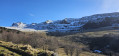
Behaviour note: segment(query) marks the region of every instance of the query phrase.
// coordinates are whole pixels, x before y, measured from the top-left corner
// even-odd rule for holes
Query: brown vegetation
[[[32,46],[34,48],[42,50],[45,52],[49,51],[47,50],[53,51],[57,54],[54,55],[58,54],[57,51],[58,49],[62,49],[65,54],[63,55],[68,56],[80,56],[85,55],[83,56],[87,55],[85,56],[89,55],[88,56],[94,55],[92,56],[98,55],[103,56],[107,55],[118,56],[119,52],[118,44],[119,38],[118,39],[119,35],[117,34],[112,34],[114,31],[110,31],[111,33],[108,33],[109,31],[107,32],[104,31],[100,32],[101,31],[97,32],[87,32],[75,34],[74,35],[60,36],[54,37],[56,36],[49,36],[45,34],[47,33],[35,33],[37,32],[27,33],[19,32],[19,33],[16,31],[10,30],[12,31],[8,30],[10,31],[6,30],[2,30],[0,34],[0,40],[4,41],[11,42],[19,44],[28,44]],[[100,53],[95,53],[92,51],[97,50],[103,51]],[[28,49],[25,47],[20,48],[23,50],[24,50]],[[115,31],[117,33],[119,31]]]
[[[68,52],[69,50],[68,55],[72,55],[71,56],[76,52],[77,47],[75,46],[77,46],[74,42],[74,44],[70,41],[65,41],[58,38],[52,36],[48,36],[44,33],[34,33],[36,32],[30,33],[25,33],[21,32],[17,33],[17,30],[15,33],[13,30],[9,31],[6,29],[4,30],[3,28],[0,34],[0,40],[8,42],[11,42],[19,44],[28,44],[32,46],[34,48],[39,48],[45,51],[46,53],[47,50],[54,51],[54,52],[59,48],[64,48],[64,50],[65,52],[68,47]],[[28,48],[23,47],[20,49],[24,49],[24,50]],[[74,45],[69,44],[71,43]]]
[[[48,52],[41,51],[37,49],[32,48],[30,45],[23,45],[23,44],[13,44],[12,42],[3,42],[3,41],[0,41],[0,49],[2,47],[2,50],[4,50],[7,49],[7,52],[2,53],[0,52],[0,55],[3,55],[3,56],[14,56],[15,55],[15,56],[42,56],[43,55],[43,56],[51,56],[53,54],[53,52],[52,53],[50,52],[49,54]],[[9,50],[11,52],[11,54],[8,53]],[[13,55],[10,55],[13,54]],[[12,52],[14,52],[12,53]],[[4,49],[3,48],[4,48]],[[0,50],[1,51],[1,50]],[[14,53],[15,53],[15,54]],[[7,54],[7,55],[6,55]]]

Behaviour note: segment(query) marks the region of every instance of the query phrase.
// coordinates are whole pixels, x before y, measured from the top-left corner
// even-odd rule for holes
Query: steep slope
[[[119,22],[119,13],[117,12],[113,13],[98,14],[90,16],[88,16],[80,18],[68,18],[61,20],[53,21],[49,20],[45,22],[39,23],[25,24],[20,22],[14,23],[13,22],[12,27],[15,27],[23,29],[26,28],[38,30],[48,30],[50,32],[57,32],[55,31],[64,32],[70,32],[70,31],[74,32],[78,32],[86,29],[90,29],[102,27],[115,25],[118,26]]]

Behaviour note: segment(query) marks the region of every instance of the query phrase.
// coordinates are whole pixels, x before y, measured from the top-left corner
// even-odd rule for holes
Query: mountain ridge
[[[48,30],[50,32],[57,32],[55,31],[62,32],[71,32],[69,31],[77,32],[81,31],[85,29],[96,28],[108,26],[111,26],[115,24],[119,24],[118,20],[119,22],[119,12],[113,12],[115,13],[111,13],[97,14],[89,16],[87,16],[80,18],[66,18],[62,20],[52,21],[53,20],[48,20],[44,22],[39,23],[25,24],[21,22],[14,23],[13,22],[12,27],[22,28],[20,29],[27,29],[25,28],[29,29],[42,30]],[[104,26],[101,26],[102,25]]]

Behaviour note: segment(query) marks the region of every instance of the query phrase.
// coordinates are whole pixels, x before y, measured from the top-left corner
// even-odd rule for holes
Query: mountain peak
[[[14,23],[13,22],[12,27],[16,27],[23,28],[27,25],[21,22],[16,22],[18,23]]]
[[[119,24],[119,12],[114,12],[116,13],[110,13],[98,14],[90,16],[88,16],[80,18],[66,18],[63,20],[51,21],[53,20],[48,20],[42,23],[35,23],[29,24],[25,24],[21,22],[13,23],[12,25],[13,27],[24,28],[28,28],[38,30],[49,30],[51,32],[57,32],[55,31],[63,32],[76,31],[77,32],[78,31],[82,31],[82,27],[84,29],[88,29],[101,27],[110,26],[114,24]]]

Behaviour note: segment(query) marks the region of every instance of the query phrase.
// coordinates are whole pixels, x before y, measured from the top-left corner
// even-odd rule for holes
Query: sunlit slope
[[[46,52],[42,50],[32,48],[30,45],[14,44],[11,42],[6,42],[0,41],[0,56],[48,56],[46,55],[51,56],[52,53],[53,55],[53,52]]]

